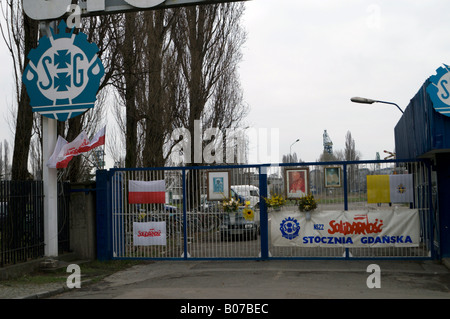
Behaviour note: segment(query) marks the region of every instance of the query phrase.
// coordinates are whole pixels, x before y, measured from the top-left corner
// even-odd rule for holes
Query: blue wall
[[[428,79],[416,94],[411,100],[404,112],[404,114],[395,127],[395,137],[396,157],[399,159],[407,159],[421,157],[426,157],[436,152],[450,152],[450,117],[441,114],[435,111],[431,100],[426,90],[427,86],[431,83]]]
[[[433,169],[436,173],[438,194],[438,202],[437,209],[439,224],[439,230],[440,258],[450,258],[450,146],[450,117],[440,114],[434,109],[432,100],[426,90],[430,82],[429,78],[422,86],[415,96],[411,100],[404,112],[404,114],[395,127],[395,139],[396,155],[397,159],[405,159],[423,157],[433,158],[435,164]]]
[[[439,215],[440,251],[442,258],[450,258],[450,186],[450,153],[443,154],[436,154],[436,163],[438,194],[439,206],[438,211]]]

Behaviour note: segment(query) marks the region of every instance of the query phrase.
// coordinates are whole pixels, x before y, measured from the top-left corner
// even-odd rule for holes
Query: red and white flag
[[[129,180],[129,193],[128,200],[130,204],[165,204],[165,180],[147,181],[139,181]]]
[[[89,151],[97,147],[105,144],[105,136],[106,126],[97,133],[90,142],[86,134],[83,130],[75,139],[75,140],[69,143],[63,138],[59,135],[55,149],[52,155],[47,162],[47,166],[50,168],[66,168],[68,164],[73,157]]]

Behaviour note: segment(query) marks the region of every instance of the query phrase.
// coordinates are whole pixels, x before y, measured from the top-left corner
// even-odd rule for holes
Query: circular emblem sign
[[[289,217],[285,219],[284,219],[280,225],[280,230],[282,234],[282,238],[283,237],[290,240],[295,239],[299,234],[300,229],[300,225],[296,218]]]
[[[450,71],[448,66],[444,64],[444,67],[437,68],[437,74],[430,77],[430,83],[427,87],[427,91],[433,103],[433,106],[436,111],[442,114],[450,117]]]
[[[25,69],[23,76],[23,80],[29,96],[33,112],[37,112],[46,117],[63,121],[77,116],[94,107],[97,93],[100,85],[100,81],[104,74],[104,67],[97,55],[99,50],[96,44],[89,43],[84,33],[74,34],[74,29],[66,33],[67,24],[62,20],[58,27],[60,33],[56,34],[51,28],[51,37],[41,37],[38,47],[30,51],[28,57],[30,62]]]

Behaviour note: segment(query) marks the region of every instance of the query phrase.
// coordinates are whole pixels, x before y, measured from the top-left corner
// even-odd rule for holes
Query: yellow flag
[[[390,188],[389,175],[367,175],[367,199],[368,203],[390,203]]]

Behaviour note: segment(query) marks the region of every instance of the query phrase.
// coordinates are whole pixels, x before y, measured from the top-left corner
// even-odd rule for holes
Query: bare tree
[[[155,11],[149,11],[144,14],[144,28],[146,31],[146,45],[143,51],[144,58],[142,67],[146,72],[144,76],[143,86],[139,93],[141,100],[140,106],[143,141],[142,144],[142,166],[153,167],[165,166],[164,143],[171,132],[173,120],[175,116],[174,111],[177,106],[170,103],[171,100],[170,95],[174,93],[167,89],[174,80],[173,78],[175,66],[170,58],[172,51],[169,35],[170,27],[173,21],[173,15],[172,11],[166,10],[157,10]]]
[[[33,116],[29,98],[24,85],[21,80],[24,68],[28,64],[28,60],[27,56],[29,51],[37,46],[38,38],[38,22],[29,18],[23,13],[21,1],[7,0],[1,4],[3,16],[6,22],[6,28],[0,26],[1,32],[5,43],[11,55],[13,63],[17,110],[16,125],[14,140],[14,147],[12,165],[12,179],[17,180],[24,180],[29,178],[28,165],[28,156],[30,145],[33,121]]]
[[[135,167],[137,164],[137,155],[138,147],[137,143],[138,131],[137,90],[142,72],[141,67],[143,39],[142,36],[142,13],[128,13],[119,16],[122,19],[117,19],[113,28],[117,41],[117,53],[115,58],[117,65],[117,72],[114,78],[114,85],[118,92],[121,104],[125,106],[125,121],[123,129],[125,129],[125,167]]]
[[[245,33],[240,26],[240,22],[245,6],[241,3],[225,3],[221,4],[197,6],[177,9],[177,21],[173,27],[172,35],[177,55],[177,61],[180,68],[186,93],[187,102],[179,106],[187,108],[185,112],[184,125],[193,137],[195,120],[202,120],[205,127],[209,124],[219,128],[231,127],[231,123],[236,124],[237,119],[241,119],[245,111],[241,101],[235,102],[241,98],[236,73],[236,67],[241,58],[240,49],[245,40]],[[190,154],[195,155],[194,143],[192,143]],[[227,95],[232,98],[226,102]],[[235,105],[236,109],[229,109]]]
[[[337,161],[338,159],[335,154],[337,152],[329,153],[329,152],[324,150],[320,155],[318,160],[317,158],[318,163],[319,162],[322,162]]]
[[[356,150],[355,141],[352,137],[351,132],[347,131],[345,139],[345,144],[344,157],[346,161],[356,161],[360,159],[360,152]]]
[[[116,87],[122,102],[115,105],[125,105],[125,113],[118,107],[116,113],[119,126],[125,133],[126,155],[125,166],[130,167],[138,165],[149,166],[162,166],[166,164],[174,146],[178,141],[171,141],[171,133],[175,128],[188,127],[191,139],[194,135],[194,121],[201,120],[204,127],[217,127],[221,129],[236,127],[245,116],[248,109],[244,103],[237,75],[237,63],[241,60],[240,47],[245,39],[245,34],[239,26],[239,20],[243,12],[243,5],[214,5],[168,10],[159,10],[136,14],[126,14],[124,20],[115,28],[121,35],[118,79]]]
[[[30,160],[29,160],[31,168],[31,173],[35,180],[42,180],[43,174],[42,176],[43,162],[42,146],[43,140],[42,131],[41,116],[38,114],[34,114],[33,129],[32,138],[30,144]]]
[[[344,152],[345,160],[348,161],[356,161],[360,160],[360,152],[356,150],[355,141],[352,137],[351,132],[347,131],[345,139],[345,147]],[[354,186],[357,181],[358,169],[357,165],[349,165],[347,171],[349,184]]]
[[[9,165],[10,161],[10,157],[9,144],[5,139],[4,141],[4,155],[3,153],[4,159],[3,161],[4,165],[4,179],[8,179],[7,180],[11,179],[11,168]]]
[[[225,102],[225,97],[234,90],[240,91],[236,84],[236,67],[241,58],[240,48],[245,40],[245,34],[241,28],[239,23],[244,10],[243,3],[223,3],[221,4],[186,7],[175,10],[176,21],[173,25],[171,36],[176,51],[177,63],[180,68],[182,86],[187,90],[182,94],[186,99],[185,103],[180,103],[179,107],[184,109],[183,126],[188,130],[191,137],[195,137],[197,121],[201,120],[204,124],[217,125],[219,129],[231,126],[241,112],[237,112],[234,121],[226,121],[226,117],[235,114],[229,108],[232,103]],[[200,178],[197,170],[190,170],[187,181],[189,192],[188,205],[192,208],[199,204],[199,188]],[[203,154],[196,143],[191,143],[189,153],[191,157],[188,165],[193,166],[199,165]],[[235,98],[240,99],[240,95],[229,95]],[[238,103],[238,107],[242,107],[242,103]],[[212,108],[209,112],[208,107]]]
[[[299,159],[295,151],[293,154],[287,154],[282,156],[282,163],[295,163],[304,162],[300,159]]]

